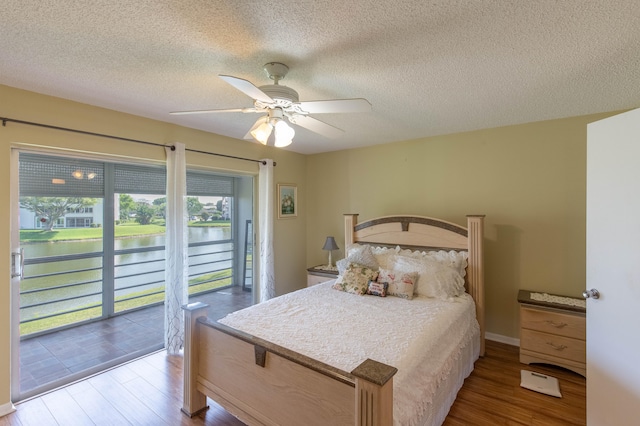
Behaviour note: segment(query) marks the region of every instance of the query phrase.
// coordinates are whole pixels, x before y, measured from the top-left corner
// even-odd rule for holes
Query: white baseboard
[[[488,332],[485,332],[485,339],[494,341],[511,345],[519,347],[520,345],[520,339],[510,337],[497,334]]]
[[[2,417],[11,413],[15,411],[16,410],[14,405],[10,402],[0,405],[0,417]]]

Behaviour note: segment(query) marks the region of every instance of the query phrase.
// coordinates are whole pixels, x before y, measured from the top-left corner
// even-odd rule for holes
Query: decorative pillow
[[[347,251],[348,254],[346,258],[335,263],[338,268],[339,275],[343,275],[350,263],[354,263],[365,266],[376,271],[378,268],[378,264],[375,257],[372,252],[370,246],[364,245],[352,245]]]
[[[440,262],[428,256],[418,258],[403,256],[396,256],[394,264],[394,269],[398,271],[412,272],[417,271],[419,275],[415,291],[418,294],[441,299],[446,299],[459,296],[464,293],[464,278],[458,271],[458,269],[450,264]]]
[[[369,281],[376,281],[378,275],[378,271],[356,263],[351,263],[340,277],[335,282],[332,287],[337,290],[362,295],[367,293]]]
[[[387,283],[388,285],[387,294],[393,296],[399,297],[411,300],[413,297],[415,285],[418,279],[418,272],[409,272],[385,269],[379,269],[378,282],[381,283]]]
[[[388,283],[381,283],[374,281],[370,281],[368,284],[368,289],[366,294],[382,297],[386,297],[388,288]]]

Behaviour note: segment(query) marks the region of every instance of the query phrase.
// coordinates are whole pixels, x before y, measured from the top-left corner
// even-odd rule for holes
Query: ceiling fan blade
[[[233,109],[217,109],[201,110],[181,111],[177,111],[171,112],[168,114],[175,115],[200,114],[211,113],[216,113],[239,112],[246,113],[259,112],[263,111],[256,108],[235,108]]]
[[[302,110],[310,114],[327,113],[347,113],[370,112],[372,107],[370,103],[365,99],[361,98],[355,99],[341,99],[331,100],[311,101],[299,102],[298,104]]]
[[[289,118],[289,121],[299,126],[319,134],[328,138],[336,138],[342,135],[344,131],[340,129],[323,122],[312,117],[303,115],[296,115]]]
[[[247,95],[253,99],[256,100],[267,103],[274,103],[273,99],[267,95],[261,90],[249,81],[239,78],[231,76],[225,75],[219,75],[220,78],[234,87]]]

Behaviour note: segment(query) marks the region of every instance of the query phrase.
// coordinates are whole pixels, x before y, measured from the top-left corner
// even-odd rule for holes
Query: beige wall
[[[306,160],[305,156],[252,143],[185,128],[178,126],[20,90],[0,85],[0,117],[36,122],[164,144],[178,141],[186,144],[187,149],[191,149],[257,159],[272,158],[277,162],[274,174],[274,182],[297,183],[300,206],[298,218],[276,221],[274,227],[276,292],[281,294],[297,289],[306,282],[304,266],[306,259],[306,228],[305,201],[307,197],[305,168]],[[0,265],[0,354],[0,408],[10,400],[10,273],[9,269],[11,212],[9,187],[10,175],[10,154],[12,146],[55,148],[72,150],[90,154],[105,154],[115,156],[121,160],[152,159],[160,162],[165,160],[164,148],[40,128],[8,122],[5,127],[0,127],[0,180],[6,184],[0,186],[0,222],[6,225],[0,228],[0,259],[6,259]],[[220,171],[233,171],[257,176],[259,166],[255,163],[187,152],[187,163],[191,166]]]
[[[308,192],[314,196],[307,198],[307,266],[326,262],[326,253],[321,250],[326,235],[334,235],[341,250],[333,253],[334,260],[344,257],[342,213],[358,213],[360,221],[383,215],[410,214],[437,217],[466,226],[465,214],[485,214],[487,331],[504,336],[518,338],[517,292],[520,288],[566,295],[580,296],[585,287],[586,124],[612,114],[600,114],[442,136],[309,156],[308,161]]]
[[[253,158],[273,158],[277,163],[274,182],[298,184],[299,211],[296,219],[276,220],[274,226],[277,293],[282,294],[305,285],[305,267],[326,262],[326,253],[321,250],[326,235],[334,235],[341,249],[333,254],[334,260],[343,257],[344,247],[342,214],[359,212],[361,221],[377,216],[403,213],[439,217],[465,226],[465,214],[485,214],[487,328],[490,333],[518,338],[516,291],[521,288],[579,296],[585,286],[586,124],[613,114],[603,114],[527,124],[395,143],[360,149],[305,156],[177,126],[15,89],[0,85],[0,116],[74,128],[160,143],[184,142],[188,148]],[[160,148],[9,123],[0,129],[0,180],[9,182],[9,155],[11,146],[29,144],[130,158],[143,158],[164,161],[164,151]],[[9,401],[10,337],[9,310],[9,261],[4,261],[0,268],[0,337],[0,406]],[[256,164],[188,152],[187,161],[192,166],[257,174]],[[0,187],[0,223],[10,224],[9,185]],[[10,227],[0,228],[0,258],[10,259]]]

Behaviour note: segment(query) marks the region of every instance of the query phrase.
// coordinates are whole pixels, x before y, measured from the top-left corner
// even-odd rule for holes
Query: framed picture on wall
[[[297,211],[298,202],[297,197],[297,186],[294,184],[278,184],[277,189],[278,205],[277,203],[278,213],[278,219],[297,217]]]

